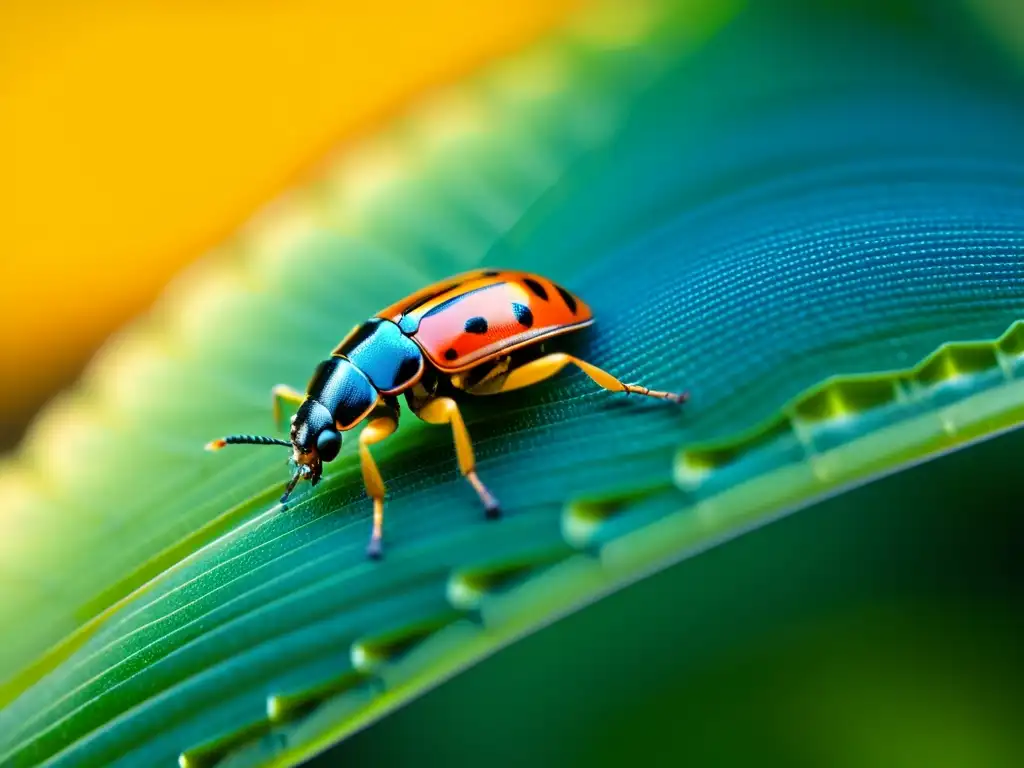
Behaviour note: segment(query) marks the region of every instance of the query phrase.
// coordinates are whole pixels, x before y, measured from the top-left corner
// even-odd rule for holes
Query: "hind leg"
[[[641,395],[683,404],[688,398],[688,393],[675,393],[651,389],[642,385],[624,383],[609,373],[591,364],[565,353],[553,353],[524,364],[512,370],[505,375],[482,381],[468,390],[471,394],[478,395],[496,394],[526,387],[552,377],[571,364],[577,367],[599,386],[610,391]]]

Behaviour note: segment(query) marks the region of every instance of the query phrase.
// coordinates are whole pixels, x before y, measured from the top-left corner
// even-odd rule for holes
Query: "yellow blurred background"
[[[462,0],[343,2],[316,0],[225,2],[146,2],[139,0],[17,0],[0,3],[0,306],[4,311],[0,330],[0,449],[13,445],[33,411],[69,382],[110,332],[148,305],[174,271],[226,236],[275,193],[295,182],[340,140],[369,131],[429,86],[453,80],[491,58],[518,48],[567,16],[583,0]]]

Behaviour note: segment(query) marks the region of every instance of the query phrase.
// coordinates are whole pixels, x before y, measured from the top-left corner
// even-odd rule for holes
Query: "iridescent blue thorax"
[[[414,385],[422,373],[425,361],[419,346],[402,332],[398,325],[388,319],[374,318],[362,324],[346,337],[332,353],[334,357],[344,357],[365,375],[377,391],[383,394],[393,394],[404,390]]]
[[[307,386],[307,397],[298,410],[292,423],[291,440],[300,455],[312,453],[322,432],[327,429],[341,431],[352,428],[365,418],[378,402],[381,396],[394,394],[412,387],[421,377],[425,362],[419,347],[403,333],[395,323],[385,319],[374,318],[358,326],[334,351],[331,357],[319,364]]]

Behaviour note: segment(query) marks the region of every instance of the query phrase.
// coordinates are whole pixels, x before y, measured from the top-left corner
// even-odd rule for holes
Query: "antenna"
[[[287,447],[292,447],[291,443],[287,441],[275,438],[255,435],[232,435],[220,439],[214,440],[205,445],[205,449],[209,451],[216,451],[221,449],[228,445],[237,445],[241,444],[258,445],[279,445]]]

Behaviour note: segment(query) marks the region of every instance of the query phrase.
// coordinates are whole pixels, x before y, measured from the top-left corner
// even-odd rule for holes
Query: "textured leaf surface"
[[[113,345],[75,395],[40,422],[24,452],[0,479],[9,536],[0,546],[0,621],[20,628],[3,644],[0,763],[155,764],[181,756],[186,764],[292,762],[336,740],[517,636],[681,557],[847,486],[1014,425],[1021,415],[1024,296],[1024,121],[1010,87],[982,87],[963,74],[955,56],[927,39],[903,38],[860,20],[746,10],[705,43],[713,18],[699,5],[662,17],[633,11],[576,29],[449,93],[379,139],[344,156],[329,177],[287,198],[170,292],[153,316]],[[316,493],[304,493],[284,512],[273,503],[286,476],[279,453],[255,450],[204,456],[197,447],[223,431],[267,431],[269,388],[282,380],[298,385],[351,324],[432,279],[479,264],[535,269],[565,283],[591,303],[599,323],[576,347],[580,354],[625,379],[694,393],[685,410],[598,393],[576,374],[466,409],[483,476],[509,513],[500,524],[487,524],[455,469],[449,434],[405,416],[400,433],[377,452],[389,490],[385,562],[363,558],[369,513],[351,440]]]

